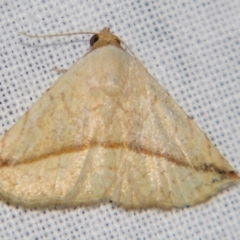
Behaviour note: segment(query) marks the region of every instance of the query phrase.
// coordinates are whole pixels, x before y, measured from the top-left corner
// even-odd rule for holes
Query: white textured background
[[[154,0],[150,1],[124,0],[113,1],[107,0],[67,0],[38,0],[32,1],[20,0],[2,1],[0,3],[0,136],[4,133],[45,91],[60,75],[51,71],[52,67],[67,68],[80,58],[89,48],[89,42],[81,40],[90,38],[81,36],[41,39],[29,39],[17,33],[23,31],[34,34],[45,34],[86,30],[98,31],[106,26],[111,27],[115,34],[124,40],[149,71],[198,124],[202,128],[233,167],[240,173],[240,1],[219,0],[213,1],[164,1]],[[10,206],[0,200],[0,239],[240,239],[240,185],[230,188],[204,204],[191,208],[166,212],[159,210],[127,211],[109,204],[103,204],[97,207],[81,208],[66,210],[47,210],[43,211],[27,210]]]

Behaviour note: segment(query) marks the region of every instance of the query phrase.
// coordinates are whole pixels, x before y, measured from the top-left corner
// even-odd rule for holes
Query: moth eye
[[[117,38],[116,40],[119,45],[121,44],[121,41]]]
[[[92,46],[99,40],[99,36],[96,34],[97,35],[93,35],[90,40],[90,46]]]

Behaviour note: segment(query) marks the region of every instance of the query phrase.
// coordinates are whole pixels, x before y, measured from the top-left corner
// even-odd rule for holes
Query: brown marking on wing
[[[236,179],[234,180],[240,179],[236,172],[232,171],[228,171],[219,168],[213,164],[204,164],[200,166],[193,166],[188,164],[187,162],[179,161],[174,157],[167,153],[164,153],[160,151],[153,151],[153,150],[140,145],[128,143],[114,142],[102,142],[90,141],[90,142],[76,146],[64,148],[58,151],[52,152],[47,153],[40,156],[35,156],[34,158],[22,159],[23,160],[15,165],[22,164],[28,164],[45,159],[50,157],[76,152],[83,151],[95,147],[100,147],[104,148],[117,149],[121,148],[141,154],[148,156],[156,157],[160,158],[164,158],[173,163],[179,166],[187,168],[192,168],[197,171],[208,172],[214,172],[223,175],[227,178]],[[0,166],[2,167],[11,165],[9,160],[5,159],[0,159],[2,163]]]

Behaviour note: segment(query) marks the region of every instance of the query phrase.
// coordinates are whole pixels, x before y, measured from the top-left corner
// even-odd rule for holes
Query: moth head
[[[111,33],[110,29],[107,27],[100,31],[100,33],[95,34],[91,37],[90,42],[91,50],[109,45],[112,45],[122,49],[121,45],[121,41],[118,37]]]

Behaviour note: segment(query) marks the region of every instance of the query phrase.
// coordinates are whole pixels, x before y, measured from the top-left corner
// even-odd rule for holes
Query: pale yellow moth
[[[239,178],[237,174],[222,156],[205,135],[164,90],[136,58],[128,54],[121,46],[121,40],[110,32],[109,28],[104,28],[99,34],[95,34],[91,39],[91,51],[75,64],[65,73],[57,81],[17,122],[0,140],[0,197],[11,203],[27,207],[48,207],[53,206],[64,207],[94,204],[105,201],[111,201],[119,206],[132,209],[155,207],[168,209],[195,205],[204,201],[230,185],[238,182]]]

